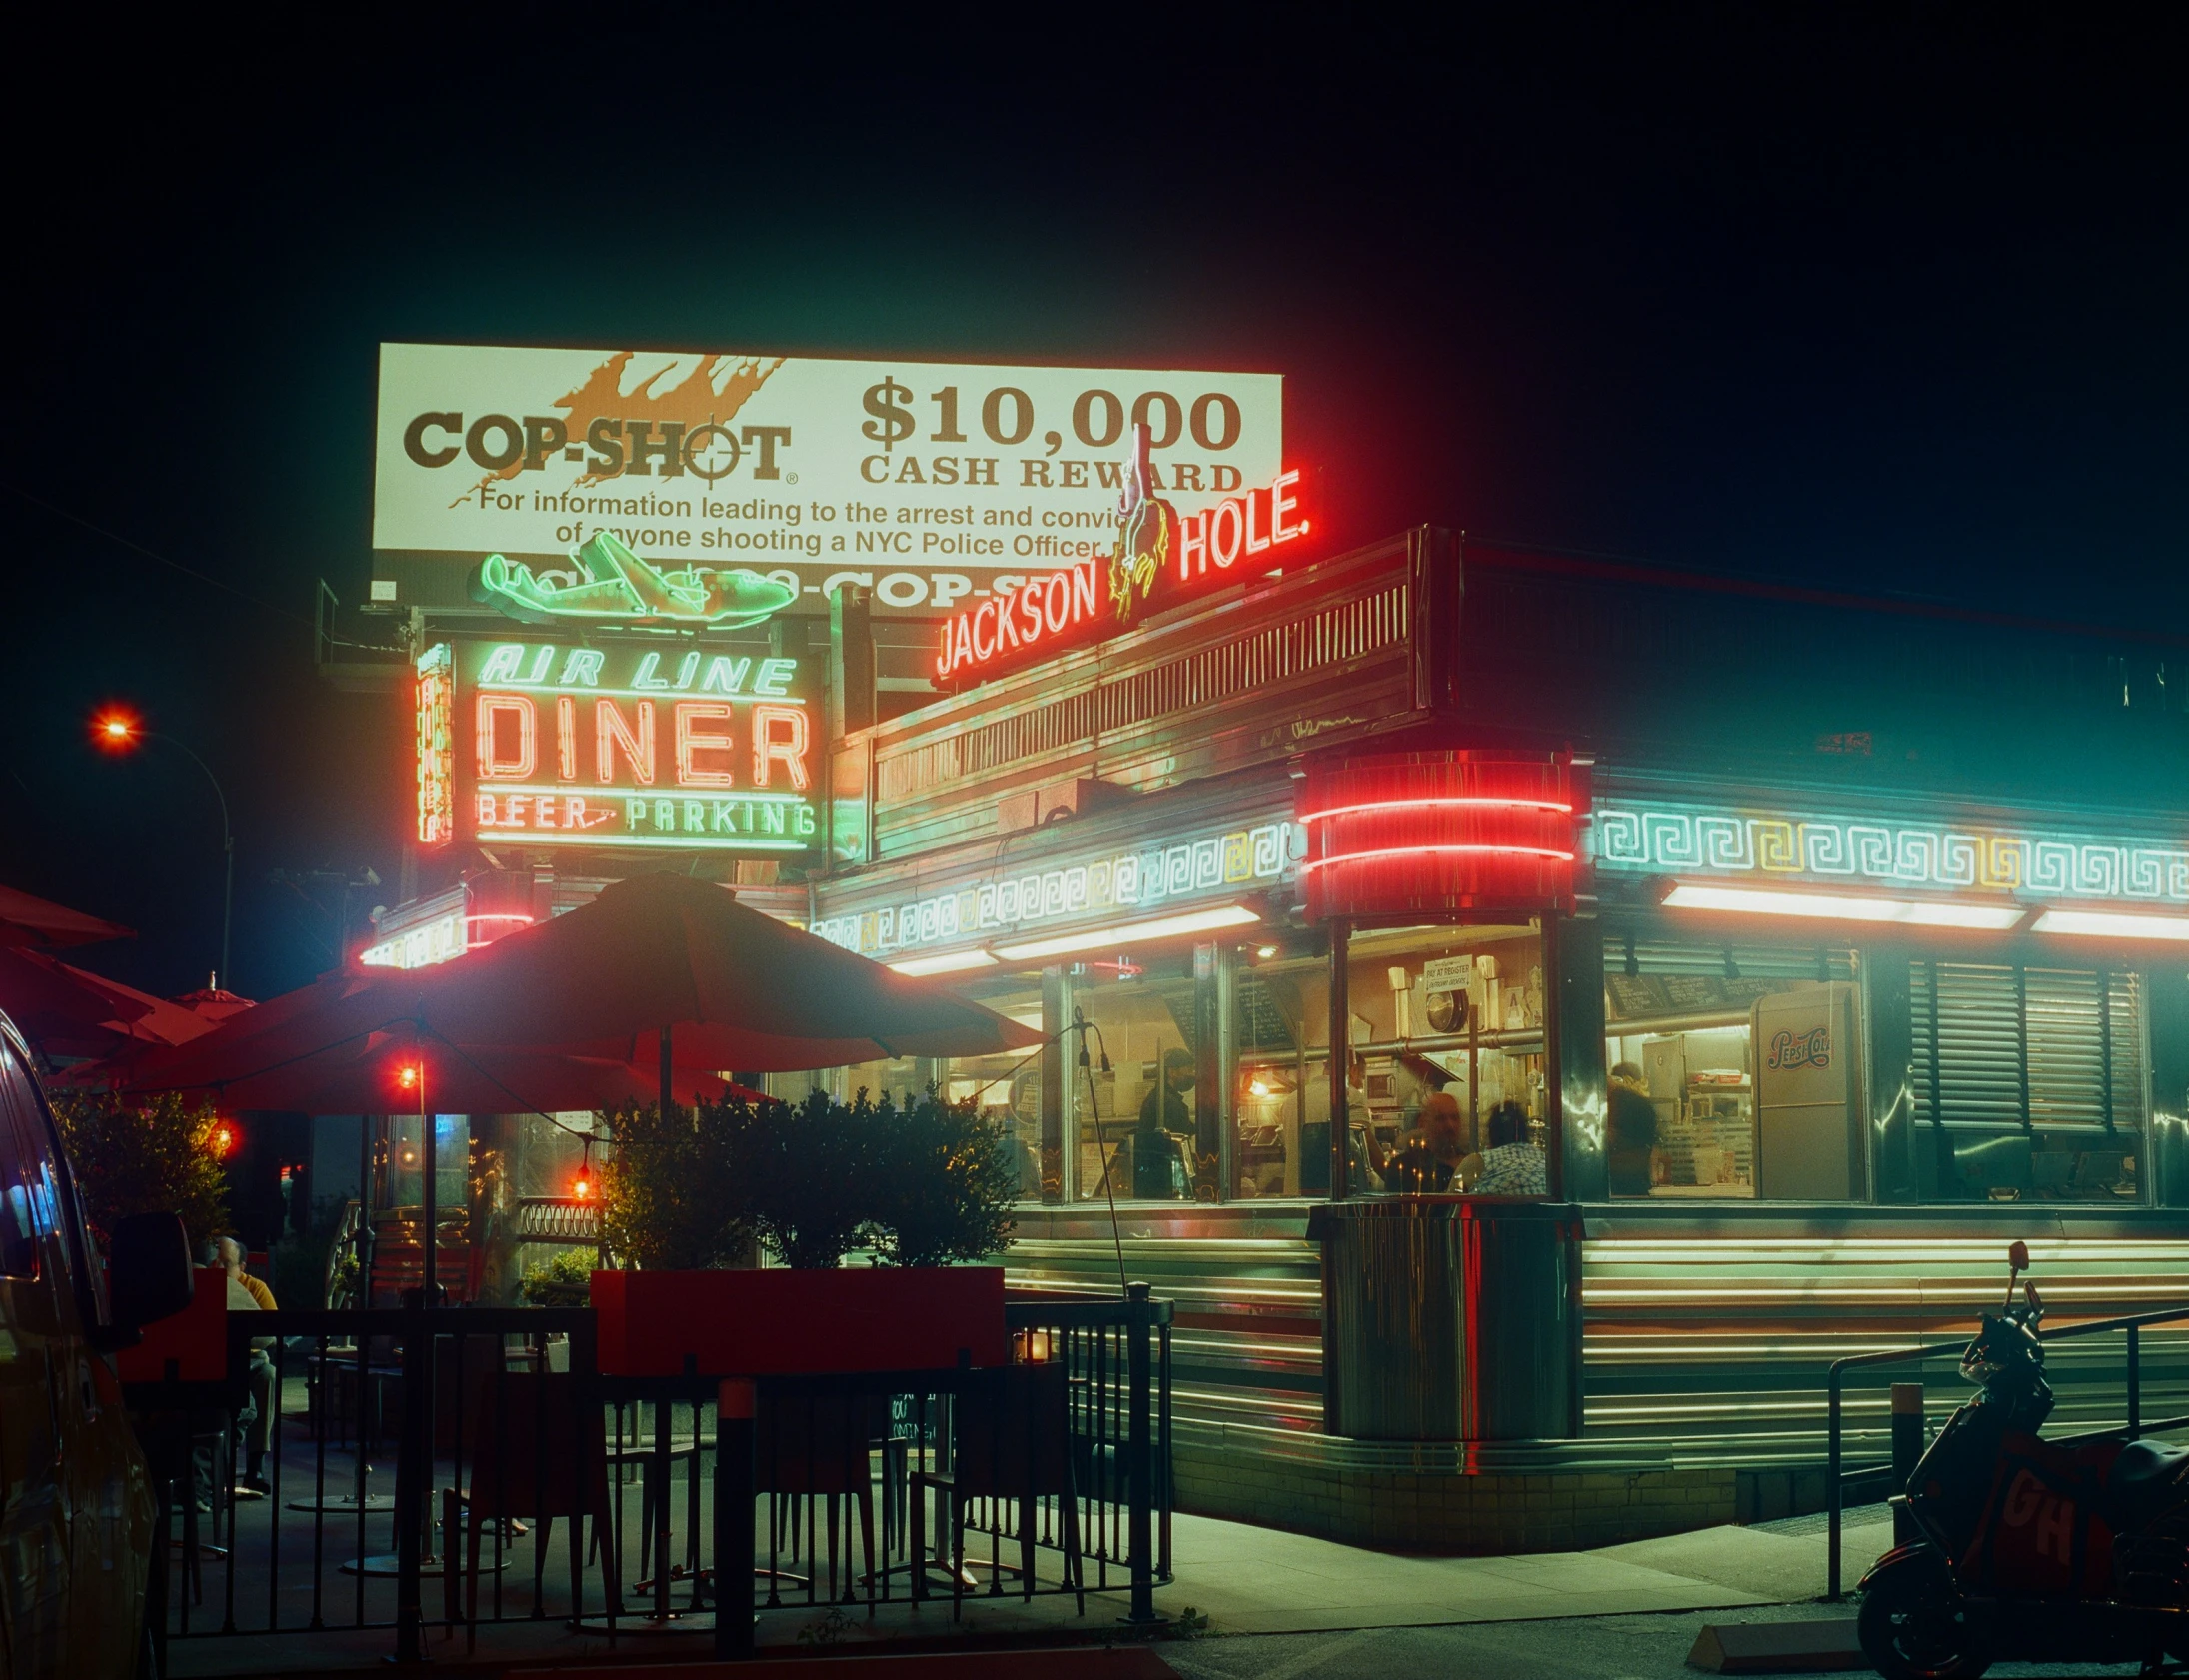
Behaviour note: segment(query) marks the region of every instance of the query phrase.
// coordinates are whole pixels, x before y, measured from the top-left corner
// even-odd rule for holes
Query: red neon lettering
[[[993,656],[995,650],[992,638],[984,638],[982,627],[984,615],[994,616],[995,602],[984,602],[975,610],[971,622],[970,637],[974,659],[985,661]]]
[[[565,781],[576,781],[578,774],[578,753],[575,697],[565,695],[557,698],[556,709],[560,778]]]
[[[1257,490],[1249,490],[1244,500],[1245,551],[1249,554],[1264,552],[1272,546],[1272,538],[1265,536],[1256,536],[1255,498],[1262,493]]]
[[[528,696],[481,693],[476,702],[476,761],[480,778],[520,780],[534,775],[537,759],[536,708]],[[514,717],[516,724],[516,749],[513,757],[504,757],[500,751],[499,720],[504,714]]]
[[[954,621],[946,620],[942,628],[941,646],[936,661],[938,679],[948,679],[954,667],[955,631]]]
[[[1276,543],[1289,542],[1309,529],[1304,521],[1295,526],[1288,527],[1285,522],[1285,514],[1297,507],[1296,498],[1284,496],[1285,487],[1297,484],[1300,476],[1296,470],[1280,473],[1270,486],[1271,506],[1271,542]]]
[[[615,701],[605,698],[596,700],[595,740],[597,781],[604,785],[614,782],[616,750],[622,749],[636,783],[649,786],[655,781],[655,730],[654,703],[650,700],[637,701],[636,731],[626,722],[619,706]]]
[[[1074,568],[1072,574],[1072,601],[1069,621],[1077,623],[1094,616],[1095,597],[1094,563],[1091,560]]]
[[[734,715],[730,704],[719,702],[680,702],[673,707],[678,780],[679,786],[724,789],[734,786],[732,771],[727,768],[705,768],[697,762],[697,755],[705,753],[731,753],[735,745],[727,728],[718,733],[703,726],[717,722],[727,725]]]
[[[808,747],[808,722],[804,708],[762,705],[754,707],[752,726],[754,749],[754,785],[763,789],[771,785],[771,764],[780,759],[788,772],[793,790],[804,792],[811,785],[806,763]]]
[[[996,633],[994,641],[995,652],[1000,655],[1004,651],[1007,641],[1013,649],[1021,645],[1019,632],[1011,613],[1008,599],[1000,598],[996,604]]]
[[[1208,546],[1211,557],[1219,568],[1227,569],[1238,560],[1244,533],[1244,518],[1237,500],[1228,499],[1217,504],[1209,516]],[[1230,516],[1230,539],[1227,547],[1222,536],[1226,514]]]
[[[1062,572],[1051,575],[1044,586],[1042,604],[1043,622],[1051,636],[1061,635],[1069,624],[1072,601],[1072,586],[1068,576]]]
[[[1205,573],[1208,559],[1207,532],[1207,513],[1203,511],[1180,520],[1181,539],[1178,556],[1178,578],[1181,583],[1187,582],[1196,573]]]
[[[1031,645],[1038,642],[1042,633],[1042,598],[1044,587],[1042,580],[1033,580],[1021,586],[1017,598],[1025,643]]]

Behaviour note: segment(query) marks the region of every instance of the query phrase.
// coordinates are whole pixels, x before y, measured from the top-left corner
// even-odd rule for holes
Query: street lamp
[[[234,862],[234,844],[229,809],[223,788],[203,759],[178,739],[146,729],[139,717],[118,708],[102,712],[93,721],[93,740],[102,750],[117,755],[132,752],[144,742],[159,741],[181,752],[205,774],[217,797],[222,818],[225,870],[220,966],[215,976],[215,990],[230,977],[230,960]]]

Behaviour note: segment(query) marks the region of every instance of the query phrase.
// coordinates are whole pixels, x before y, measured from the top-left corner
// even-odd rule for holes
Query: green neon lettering
[[[725,656],[717,656],[710,660],[702,686],[703,692],[720,692],[732,695],[740,693],[752,663],[750,658],[731,659]]]
[[[658,676],[661,657],[660,652],[649,652],[644,657],[632,681],[632,688],[656,690],[669,688],[668,682]]]
[[[580,686],[597,687],[605,653],[597,649],[573,649],[566,660],[558,685],[565,687]]]
[[[762,662],[754,690],[756,696],[781,697],[787,694],[785,684],[796,675],[797,662],[791,659],[771,658]]]
[[[681,691],[690,689],[699,663],[700,656],[696,651],[687,653],[680,663],[674,687]]]
[[[537,685],[545,681],[555,653],[555,648],[551,645],[543,645],[537,650],[530,672],[520,680],[526,685]]]
[[[696,799],[689,799],[684,802],[683,831],[689,833],[704,833],[706,828],[704,802]]]
[[[674,833],[676,828],[676,803],[673,799],[663,798],[655,801],[654,821],[656,829],[669,833]]]
[[[779,804],[772,804],[763,808],[764,833],[772,835],[787,834],[787,809]]]
[[[478,682],[483,685],[517,680],[526,650],[523,644],[499,644],[491,649],[482,667]]]
[[[796,834],[802,838],[812,838],[817,832],[817,820],[815,811],[811,806],[802,804],[797,811]]]
[[[638,798],[626,798],[626,831],[635,835],[641,824],[647,819],[649,801]]]
[[[732,801],[719,799],[712,802],[712,813],[711,828],[714,833],[737,833],[732,814],[735,808]]]

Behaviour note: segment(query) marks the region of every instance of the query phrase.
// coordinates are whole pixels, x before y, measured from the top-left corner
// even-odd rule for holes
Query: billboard
[[[780,586],[790,612],[824,610],[828,591],[848,581],[872,588],[878,613],[922,617],[950,614],[1105,552],[1115,525],[1123,443],[1134,424],[1148,428],[1153,490],[1188,518],[1277,475],[1282,463],[1280,375],[795,358],[725,353],[384,344],[381,348],[374,504],[375,578],[394,584],[399,604],[455,609],[495,597],[475,586],[488,557],[503,556],[496,580],[515,580],[523,567],[543,599],[598,585],[600,569],[577,558],[588,543],[607,536],[702,599],[713,576],[745,569]]]
[[[710,851],[801,861],[821,848],[822,657],[775,657],[764,647],[695,646],[690,642],[580,641],[540,637],[436,643],[420,660],[420,711],[445,706],[450,728],[420,732],[420,835],[521,847]]]

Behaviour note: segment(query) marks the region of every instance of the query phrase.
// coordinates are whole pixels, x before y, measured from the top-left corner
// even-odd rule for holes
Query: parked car
[[[60,1137],[21,1036],[0,1014],[0,1589],[6,1612],[0,1624],[8,1676],[124,1677],[141,1673],[149,1655],[145,1610],[156,1513],[151,1482],[107,1354],[136,1337],[136,1327],[179,1310],[190,1298],[189,1255],[179,1218],[148,1214],[121,1221],[114,1232],[111,1280],[91,1243]]]

